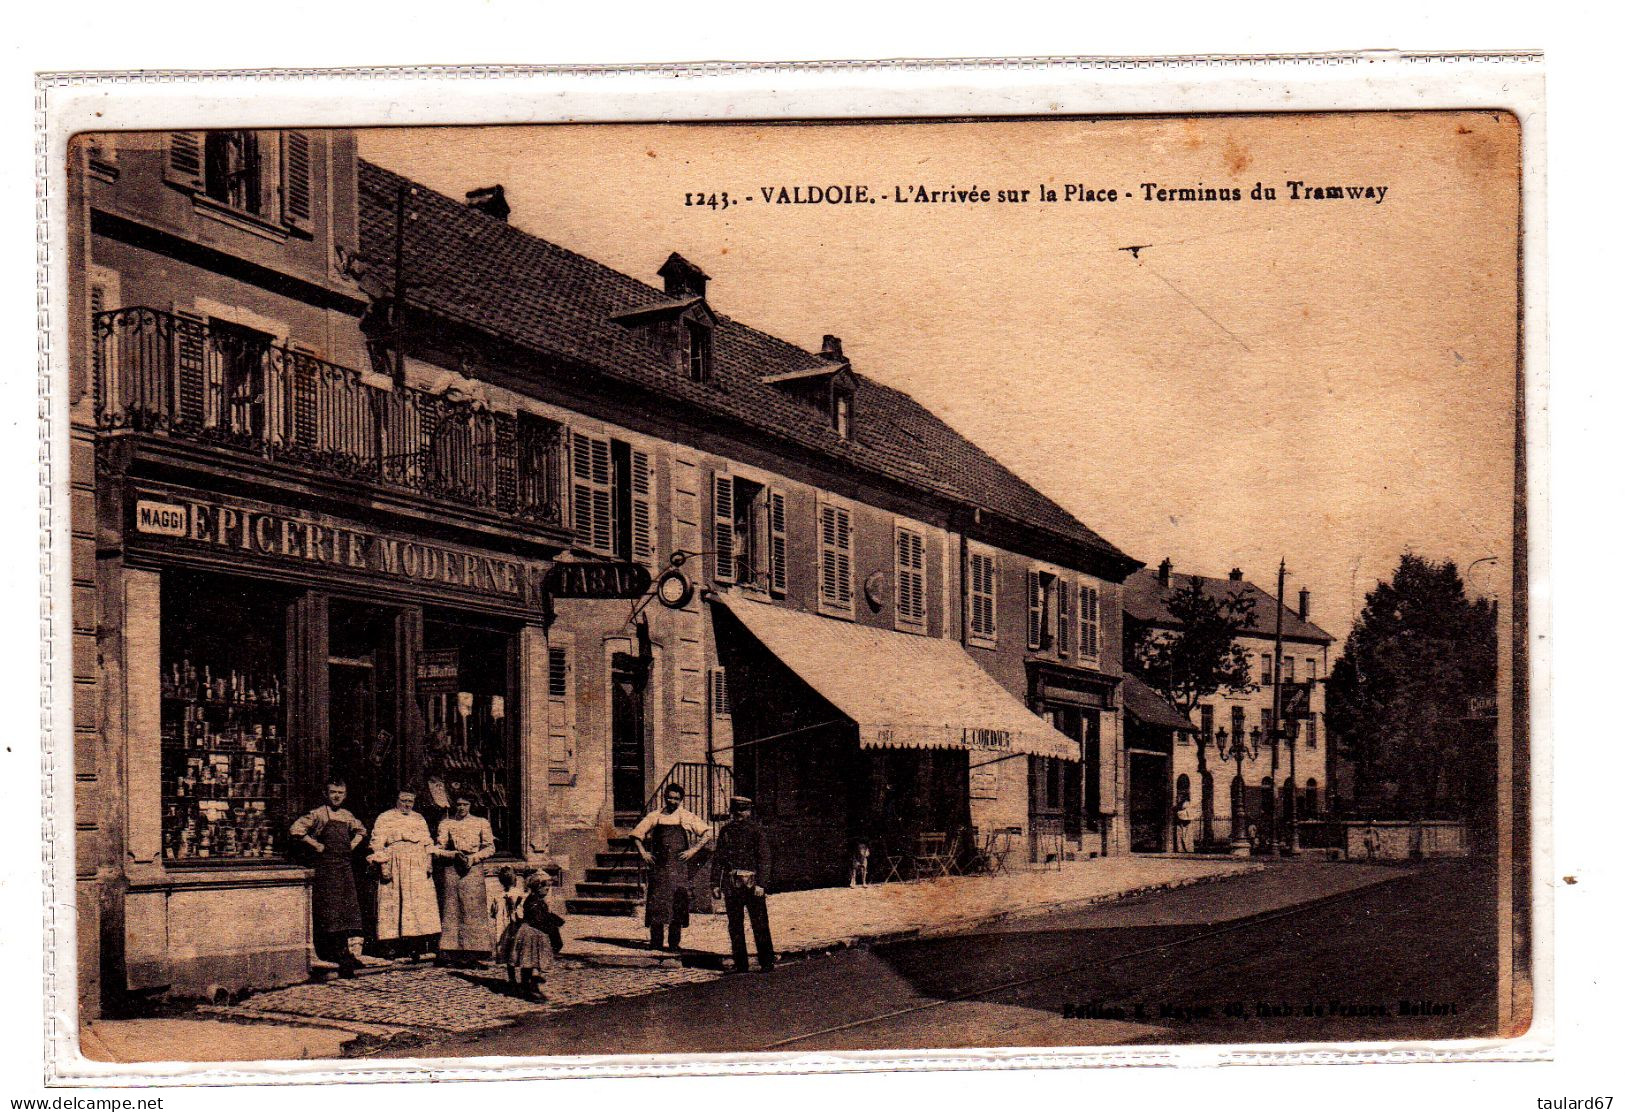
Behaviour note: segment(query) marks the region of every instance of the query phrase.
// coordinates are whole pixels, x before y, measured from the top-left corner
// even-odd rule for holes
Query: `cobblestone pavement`
[[[605,999],[636,996],[678,985],[710,980],[721,975],[711,970],[662,966],[647,968],[595,968],[568,961],[555,967],[544,986],[545,1002],[529,1001],[510,991],[504,970],[457,970],[426,966],[408,966],[354,979],[303,985],[257,994],[234,1006],[208,1010],[223,1019],[296,1021],[303,1017],[330,1025],[346,1025],[357,1032],[385,1037],[406,1032],[464,1033],[503,1025],[520,1016],[543,1014]]]

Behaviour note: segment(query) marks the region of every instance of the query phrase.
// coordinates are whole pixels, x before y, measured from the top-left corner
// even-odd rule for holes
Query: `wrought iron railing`
[[[709,821],[714,835],[727,819],[733,791],[733,772],[730,766],[700,762],[677,762],[668,771],[647,800],[646,813],[660,808],[666,787],[676,784],[684,789],[684,806]]]
[[[565,444],[559,424],[528,414],[495,411],[476,399],[368,382],[361,373],[272,342],[262,334],[222,323],[212,324],[148,308],[127,308],[94,315],[93,351],[96,419],[101,429],[127,429],[222,447],[333,477],[372,483],[554,526],[565,525]]]

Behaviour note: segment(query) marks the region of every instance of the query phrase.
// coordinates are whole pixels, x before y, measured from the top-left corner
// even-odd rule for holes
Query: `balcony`
[[[209,324],[149,308],[129,308],[95,314],[93,332],[95,414],[99,430],[123,430],[263,460],[309,477],[385,490],[508,519],[506,523],[561,534],[565,531],[564,441],[561,425],[529,414],[493,411],[481,401],[368,382],[361,373],[276,344],[263,334],[219,322]]]

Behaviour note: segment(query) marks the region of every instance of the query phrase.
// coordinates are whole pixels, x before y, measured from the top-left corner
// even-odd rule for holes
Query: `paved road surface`
[[[1286,863],[1256,875],[962,936],[902,943],[788,963],[771,975],[739,976],[535,1018],[505,1030],[389,1052],[414,1057],[573,1055],[1184,1043],[1456,1038],[1490,1034],[1495,1023],[1493,870],[1471,862],[1439,862],[1412,869],[1377,869],[1322,863]]]

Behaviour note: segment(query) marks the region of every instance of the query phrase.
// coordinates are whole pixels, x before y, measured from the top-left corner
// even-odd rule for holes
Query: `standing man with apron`
[[[366,836],[366,828],[343,806],[348,792],[344,781],[335,777],[327,784],[327,803],[296,820],[290,833],[312,851],[313,884],[312,899],[316,956],[339,965],[341,976],[352,976],[359,960],[351,949],[351,939],[362,936],[363,926],[352,861],[353,852]]]
[[[650,932],[651,949],[679,950],[682,929],[688,925],[690,871],[689,864],[709,843],[711,836],[709,824],[682,806],[686,791],[674,782],[663,789],[661,809],[647,815],[634,829],[631,836],[648,870],[645,920]]]

